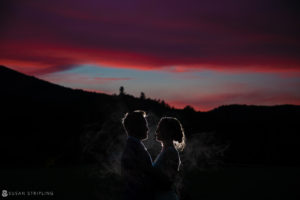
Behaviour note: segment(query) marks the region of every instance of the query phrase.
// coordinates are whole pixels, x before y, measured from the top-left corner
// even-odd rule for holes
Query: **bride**
[[[156,200],[180,200],[176,192],[175,185],[175,180],[177,176],[181,163],[179,154],[177,150],[183,150],[185,143],[185,137],[183,129],[181,124],[178,119],[170,117],[161,118],[156,131],[156,140],[161,143],[162,147],[161,151],[155,160],[153,166],[161,176],[163,178],[167,180],[169,184],[168,186],[164,186],[163,189],[156,192]]]

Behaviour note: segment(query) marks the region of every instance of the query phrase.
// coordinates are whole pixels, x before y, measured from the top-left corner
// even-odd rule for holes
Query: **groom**
[[[151,156],[142,142],[144,140],[148,138],[148,125],[146,119],[145,120],[146,112],[137,110],[139,111],[130,112],[126,114],[122,121],[123,125],[128,137],[125,149],[122,156],[121,161],[122,174],[124,178],[126,184],[125,193],[125,200],[134,200],[153,199],[153,187],[154,185],[152,177],[153,172],[152,161]]]

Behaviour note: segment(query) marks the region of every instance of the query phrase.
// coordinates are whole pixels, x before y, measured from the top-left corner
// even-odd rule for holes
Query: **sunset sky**
[[[143,91],[147,97],[162,99],[171,105],[180,108],[191,104],[196,110],[206,111],[222,105],[233,104],[253,104],[257,105],[300,104],[300,7],[298,1],[292,0],[187,0],[183,1],[169,0],[129,0],[62,0],[58,1],[48,0],[12,0],[0,2],[0,64],[36,77],[65,86],[113,94],[118,92],[120,86],[125,86],[125,92],[137,96]]]

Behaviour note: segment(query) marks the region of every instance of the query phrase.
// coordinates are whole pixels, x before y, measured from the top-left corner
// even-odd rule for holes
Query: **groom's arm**
[[[169,178],[169,177],[165,175],[162,171],[152,166],[149,170],[149,180],[150,186],[148,186],[153,188],[151,189],[158,190],[167,190],[171,188],[172,184],[172,183]]]
[[[149,159],[147,158],[145,162],[144,169],[145,175],[145,182],[147,186],[149,189],[158,190],[166,190],[170,188],[172,184],[172,183],[168,177],[160,170],[156,168],[153,167],[152,162],[150,158]]]

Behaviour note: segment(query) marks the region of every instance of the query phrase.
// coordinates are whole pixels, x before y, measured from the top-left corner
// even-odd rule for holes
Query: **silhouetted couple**
[[[158,200],[179,200],[178,196],[176,193],[174,182],[181,163],[178,151],[177,152],[179,146],[183,149],[185,137],[181,123],[176,118],[166,117],[161,119],[156,130],[156,140],[162,144],[162,150],[156,158],[154,162],[152,162],[151,156],[142,142],[148,138],[148,125],[145,118],[146,114],[144,111],[135,111],[133,112],[127,113],[123,119],[123,125],[128,136],[127,142],[122,157],[122,173],[126,184],[125,195],[125,200],[141,200],[145,199]]]

